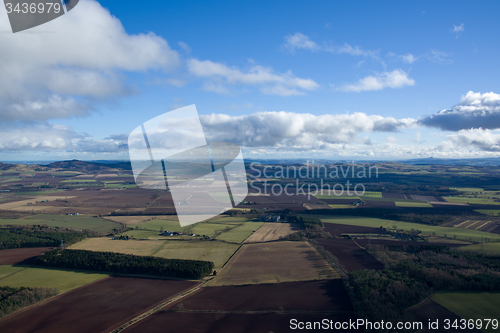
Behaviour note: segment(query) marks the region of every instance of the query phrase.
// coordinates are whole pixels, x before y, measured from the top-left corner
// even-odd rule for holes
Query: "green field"
[[[418,202],[420,201],[408,202],[396,201],[395,203],[396,207],[428,207],[432,208],[432,205],[427,202]]]
[[[163,245],[154,254],[154,256],[172,259],[182,259],[205,260],[214,262],[216,268],[221,268],[234,252],[239,248],[240,244],[232,244],[216,241],[179,241],[171,240],[169,241],[165,241]]]
[[[422,224],[396,221],[384,219],[364,217],[344,217],[336,216],[314,215],[306,215],[304,216],[316,217],[320,218],[325,223],[335,223],[371,227],[377,228],[382,227],[389,229],[395,228],[409,231],[413,229],[421,231],[423,235],[433,235],[441,237],[454,238],[454,235],[459,240],[480,242],[482,237],[489,239],[491,241],[500,241],[500,235],[474,230],[426,225]]]
[[[470,251],[477,251],[481,252],[488,253],[500,254],[500,243],[484,243],[483,246],[483,250],[481,250],[481,244],[475,244],[462,247],[460,247],[461,250]]]
[[[178,221],[167,220],[163,220],[157,219],[158,220],[154,220],[143,222],[136,225],[138,225],[140,229],[145,229],[149,230],[160,231],[162,227],[164,231],[183,231],[187,229],[187,227],[181,227]]]
[[[69,247],[71,249],[108,252],[112,252],[129,254],[147,256],[156,251],[156,247],[160,247],[166,240],[156,242],[155,240],[114,240],[110,237],[98,237],[96,238],[87,238]]]
[[[434,301],[463,318],[468,319],[496,319],[500,321],[500,293],[489,293],[485,292],[477,293],[459,292],[440,292],[435,294],[432,298]],[[493,330],[490,322],[490,327],[487,329],[482,329],[483,332],[498,332],[498,330]]]
[[[78,287],[108,276],[107,274],[88,271],[42,268],[36,267],[20,266],[0,265],[0,286],[19,287],[41,287],[56,288],[61,292],[65,292]],[[5,277],[7,271],[10,275]]]
[[[380,197],[381,199],[382,195],[382,192],[372,191],[365,191],[363,195],[363,196],[372,197]]]
[[[494,202],[493,199],[479,198],[459,197],[444,197],[444,198],[447,202],[458,203],[464,203],[479,204],[496,205],[500,205],[500,202]]]
[[[265,222],[246,222],[241,225],[234,228],[217,236],[217,239],[225,241],[230,242],[240,243],[247,239],[251,234],[262,226]]]
[[[228,228],[233,228],[237,226],[237,225],[232,224],[214,223],[206,222],[202,222],[200,223],[194,224],[194,225],[191,230],[194,234],[201,235],[206,235],[211,237],[215,237],[216,236],[218,232],[223,232]]]
[[[17,192],[16,195],[27,195],[32,196],[43,195],[47,195],[52,193],[56,193],[63,192],[66,190],[60,189],[56,190],[47,190],[35,191]]]
[[[341,209],[356,208],[356,206],[354,205],[350,205],[334,204],[329,204],[328,206],[333,209]]]
[[[315,197],[319,199],[351,199],[355,200],[360,198],[359,196],[339,195],[340,196],[334,195],[321,195],[317,194],[319,195],[312,195]]]
[[[108,220],[88,215],[69,216],[65,215],[39,214],[19,219],[0,219],[0,225],[6,225],[10,224],[17,225],[44,225],[56,227],[83,229],[88,229],[96,231],[106,233],[120,227],[119,223],[115,223]]]
[[[476,209],[478,210],[473,210],[475,211],[486,215],[493,216],[500,216],[500,210],[496,210],[492,209],[491,210],[485,209]]]
[[[104,187],[105,188],[124,188],[122,189],[131,188],[135,188],[139,187],[135,184],[122,184],[110,183],[106,183]]]
[[[62,181],[62,183],[77,183],[92,182],[96,182],[96,180],[94,179],[70,179]]]

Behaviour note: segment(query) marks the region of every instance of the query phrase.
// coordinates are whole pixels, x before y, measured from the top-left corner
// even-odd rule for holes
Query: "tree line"
[[[436,291],[500,291],[500,276],[497,272],[500,268],[500,256],[488,255],[454,250],[441,246],[394,246],[374,245],[367,248],[369,252],[386,265],[386,269],[377,271],[373,270],[352,271],[346,281],[346,286],[359,317],[375,321],[411,321],[412,319],[405,309],[422,301]]]
[[[72,244],[94,235],[94,232],[86,230],[82,231],[78,231],[60,228],[53,228],[41,226],[34,226],[30,227],[26,226],[8,226],[4,228],[0,228],[0,249],[22,248],[29,247],[52,247],[59,246],[63,239],[65,244]]]
[[[81,250],[65,250],[55,249],[36,258],[35,264],[39,265],[77,269],[84,269],[129,274],[141,274],[165,277],[171,277],[193,279],[198,279],[202,278],[206,275],[212,273],[214,266],[214,262],[196,260],[168,259],[146,256],[141,256],[109,252],[104,252]]]
[[[22,287],[18,288],[8,287],[0,287],[0,318],[1,318],[21,308],[26,307],[33,304],[58,294],[58,290],[53,288],[46,288],[42,287],[28,288]]]

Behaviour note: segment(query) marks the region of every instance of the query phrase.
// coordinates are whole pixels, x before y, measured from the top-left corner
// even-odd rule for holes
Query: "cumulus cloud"
[[[414,126],[415,120],[411,119],[398,119],[360,113],[332,115],[322,115],[302,114],[283,111],[279,112],[258,112],[251,115],[237,116],[231,116],[223,114],[215,114],[199,116],[209,141],[225,141],[237,143],[244,147],[263,147],[305,149],[328,149],[335,145],[360,141],[367,142],[358,138],[358,134],[364,132],[395,132],[401,129]]]
[[[477,129],[460,130],[458,133],[448,136],[449,143],[450,143],[455,147],[468,147],[478,149],[489,152],[500,152],[500,133],[496,132],[486,129],[479,128]]]
[[[144,71],[150,69],[158,69],[167,70],[179,64],[179,55],[169,47],[168,42],[153,33],[131,35],[126,32],[120,21],[94,0],[83,0],[75,10],[42,26],[31,29],[29,33],[6,34],[2,35],[0,61],[0,120],[22,120],[60,118],[83,115],[89,111],[89,104],[81,101],[128,94],[132,91],[126,84],[120,73],[124,71]],[[2,10],[0,14],[0,30],[9,31],[10,27],[6,12]],[[17,116],[11,111],[16,109],[23,109]],[[55,101],[60,101],[63,105],[58,109]],[[53,31],[57,33],[44,33],[40,31]]]
[[[246,72],[234,67],[230,67],[224,64],[213,62],[208,60],[202,61],[195,59],[189,59],[187,62],[188,71],[192,74],[201,77],[209,79],[205,84],[204,89],[209,91],[213,91],[219,93],[228,93],[226,85],[247,85],[260,86],[262,93],[286,96],[303,94],[305,90],[309,91],[320,87],[314,80],[295,77],[291,71],[284,73],[275,73],[271,68],[260,66],[253,66]]]
[[[463,129],[477,128],[490,129],[495,129],[500,128],[500,95],[492,92],[482,94],[478,92],[469,91],[466,95],[462,97],[459,103],[451,108],[443,110],[435,114],[420,120],[421,125],[440,128],[444,130],[457,131]]]
[[[289,35],[285,37],[285,41],[283,45],[283,47],[293,52],[297,49],[305,49],[313,51],[316,51],[320,49],[320,46],[311,40],[310,41],[309,37],[301,33],[296,33],[293,35]]]
[[[381,90],[385,88],[401,88],[405,86],[412,86],[415,84],[415,80],[409,77],[407,73],[400,69],[398,69],[391,72],[384,72],[375,76],[371,75],[361,79],[355,84],[348,84],[338,88],[343,91],[350,92],[356,92],[376,90]]]
[[[0,151],[4,152],[15,151],[48,151],[87,152],[104,153],[126,151],[127,146],[122,140],[121,136],[107,138],[103,140],[96,140],[84,133],[76,133],[70,127],[62,125],[54,125],[43,123],[26,127],[11,126],[2,128],[2,134],[0,137]]]

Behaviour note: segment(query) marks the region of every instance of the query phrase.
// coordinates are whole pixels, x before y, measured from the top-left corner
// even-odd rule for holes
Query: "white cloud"
[[[309,37],[301,33],[295,33],[294,35],[290,35],[285,37],[285,43],[284,41],[283,47],[293,52],[297,49],[305,49],[313,51],[316,51],[320,49],[320,46],[314,42],[309,39]]]
[[[182,41],[178,42],[178,44],[187,54],[191,53],[191,47],[186,43]]]
[[[411,64],[418,60],[418,57],[410,53],[408,53],[404,55],[398,55],[392,52],[390,52],[389,51],[388,56],[392,57],[396,57],[399,58],[405,63]]]
[[[457,131],[463,129],[477,128],[494,129],[500,128],[500,95],[492,92],[482,94],[478,92],[469,91],[466,95],[462,97],[459,103],[451,108],[443,110],[433,115],[424,118],[419,122],[425,126],[436,127],[445,130]]]
[[[453,59],[450,59],[451,55],[451,54],[445,52],[432,49],[432,50],[423,55],[423,57],[424,57],[431,62],[436,63],[448,65],[453,63]]]
[[[10,126],[2,129],[2,134],[0,137],[0,151],[4,152],[13,151],[37,151],[98,152],[104,153],[125,151],[128,147],[122,141],[111,137],[103,140],[96,140],[83,133],[76,133],[67,126],[63,125],[51,125],[45,123],[27,127],[15,127]]]
[[[357,56],[361,56],[370,57],[379,60],[379,58],[378,51],[368,50],[364,50],[361,48],[357,46],[352,46],[347,43],[342,44],[344,45],[339,46],[331,45],[326,47],[325,50],[332,53],[337,54],[345,54]]]
[[[381,90],[385,88],[401,88],[405,86],[412,86],[415,84],[415,80],[408,77],[408,73],[407,73],[400,69],[398,69],[391,72],[384,72],[375,76],[368,76],[359,80],[356,84],[350,84],[342,86],[339,90],[350,92],[352,91],[355,92],[378,90]]]
[[[211,80],[205,83],[204,89],[220,93],[227,93],[227,89],[226,84],[238,85],[236,84],[247,85],[261,86],[261,91],[267,94],[273,94],[287,96],[299,94],[303,94],[303,90],[314,90],[320,86],[312,79],[306,79],[295,77],[291,71],[284,73],[276,73],[270,68],[259,66],[253,66],[246,73],[237,68],[214,62],[208,60],[202,61],[195,59],[189,59],[187,63],[188,70],[191,74]]]
[[[456,38],[458,38],[460,33],[464,32],[464,25],[462,22],[462,24],[458,26],[454,25],[454,27],[451,31],[456,34]]]
[[[167,70],[179,64],[179,55],[171,49],[166,41],[153,33],[132,35],[127,34],[120,21],[94,0],[82,0],[77,8],[65,15],[42,26],[31,29],[29,33],[22,33],[2,35],[0,59],[0,119],[5,120],[17,119],[22,120],[58,118],[82,115],[89,111],[89,104],[81,100],[129,94],[132,90],[128,87],[119,73],[123,71],[144,71],[150,69],[160,69]],[[10,31],[9,22],[5,10],[0,10],[0,30]],[[38,107],[42,105],[49,105],[48,101],[66,101],[66,107],[57,109],[53,102],[51,107]],[[16,116],[11,110],[20,108],[23,110]],[[41,31],[54,31],[57,33],[37,33]]]
[[[478,128],[476,129],[460,130],[458,133],[448,136],[449,143],[455,148],[460,148],[469,147],[475,149],[479,149],[484,151],[493,152],[500,152],[500,132],[496,131],[495,132],[487,129]]]
[[[381,132],[395,132],[401,129],[414,126],[415,120],[411,119],[398,119],[360,113],[316,116],[311,114],[302,114],[283,111],[279,112],[258,112],[251,115],[239,116],[232,116],[221,114],[201,115],[201,121],[209,141],[225,141],[237,143],[244,147],[261,147],[307,149],[328,149],[331,145],[360,142],[366,142],[366,138],[362,140],[358,137],[358,133]]]

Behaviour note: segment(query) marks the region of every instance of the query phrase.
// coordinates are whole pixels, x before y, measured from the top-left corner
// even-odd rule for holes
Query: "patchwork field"
[[[482,237],[492,242],[500,241],[500,236],[496,234],[484,232],[476,230],[465,229],[449,227],[433,226],[421,224],[389,220],[385,219],[361,217],[348,217],[336,216],[314,215],[326,223],[338,223],[352,225],[378,228],[382,226],[389,229],[394,228],[402,230],[410,231],[413,229],[421,231],[423,235],[436,236],[448,238],[455,238],[466,241],[473,241],[480,242]]]
[[[110,237],[100,237],[98,238],[88,238],[69,247],[69,249],[87,250],[94,251],[116,252],[121,253],[139,255],[149,255],[154,252],[157,244],[155,240],[114,240]],[[161,242],[157,245],[160,246]]]
[[[217,277],[209,283],[211,286],[236,285],[262,283],[270,283],[313,280],[337,278],[337,274],[321,255],[309,244],[305,242],[270,242],[272,243],[244,244],[220,272]]]
[[[30,263],[38,256],[53,249],[52,247],[36,247],[34,248],[24,248],[8,249],[0,250],[0,265],[13,265],[23,263]]]
[[[500,320],[500,293],[489,293],[485,292],[477,293],[465,293],[441,292],[435,294],[432,299],[444,307],[463,318],[468,319],[485,319],[487,318]],[[482,329],[483,332],[498,332],[498,330],[494,330],[490,325],[490,329]]]
[[[252,235],[264,225],[264,222],[246,222],[228,231],[223,233],[217,237],[217,239],[229,242],[240,243],[244,241]]]
[[[154,252],[154,256],[170,259],[182,259],[205,260],[214,262],[216,268],[222,267],[236,250],[239,248],[239,244],[232,244],[221,242],[215,240],[211,241],[184,241],[168,240],[170,241],[165,241],[158,251]]]
[[[288,311],[297,311],[301,310],[316,311],[354,311],[350,300],[341,279],[297,282],[288,282],[273,284],[243,285],[239,286],[205,287],[187,298],[171,304],[165,309],[176,309],[181,301],[184,309],[189,310],[250,311],[277,311],[281,309]]]
[[[17,265],[16,266],[6,265],[0,265],[0,286],[19,287],[41,287],[56,288],[61,292],[65,292],[100,279],[108,276],[107,274],[90,271],[43,268]]]
[[[109,221],[108,220],[90,215],[80,215],[74,216],[46,214],[38,214],[36,215],[30,216],[18,219],[0,219],[0,225],[45,225],[55,227],[81,229],[89,229],[98,232],[107,233],[113,230],[121,227],[121,225],[117,223]]]
[[[336,239],[317,239],[316,242],[326,250],[336,257],[342,266],[344,266],[347,271],[369,269],[383,269],[384,265],[377,260],[364,250],[357,245],[352,239],[342,239],[338,238]]]
[[[500,254],[500,243],[496,242],[498,243],[484,243],[481,247],[481,244],[476,244],[464,246],[460,248],[461,250],[468,251],[475,251],[487,253]]]
[[[245,243],[249,243],[264,242],[270,241],[277,240],[281,237],[285,237],[295,232],[302,230],[302,226],[298,223],[265,223],[264,225],[249,237],[246,239]]]
[[[189,288],[196,286],[197,282],[187,281],[173,281],[157,279],[146,279],[119,277],[105,279],[51,299],[15,313],[0,320],[0,331],[22,333],[35,332],[44,333],[67,332],[69,327],[72,333],[108,333],[117,327],[151,308]]]
[[[165,327],[167,327],[173,332],[179,332],[202,333],[208,332],[213,333],[228,333],[243,332],[247,333],[288,332],[295,332],[298,331],[290,328],[290,321],[293,319],[303,322],[319,322],[324,319],[335,322],[342,322],[351,320],[355,321],[357,318],[354,314],[336,313],[327,314],[301,313],[263,313],[245,314],[203,312],[163,311],[151,316],[124,330],[123,333],[165,333]],[[354,330],[343,330],[346,332],[362,332]]]

